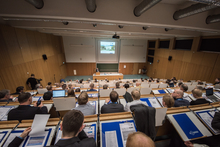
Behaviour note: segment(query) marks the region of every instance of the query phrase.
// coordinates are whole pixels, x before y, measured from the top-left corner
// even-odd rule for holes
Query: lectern
[[[96,72],[96,75],[100,75],[100,72]]]

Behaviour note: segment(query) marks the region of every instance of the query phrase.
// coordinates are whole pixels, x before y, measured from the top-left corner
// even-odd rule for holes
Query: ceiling
[[[164,39],[176,37],[185,37],[208,36],[220,35],[220,23],[215,23],[207,25],[205,21],[208,15],[220,14],[220,7],[215,9],[191,16],[177,20],[177,21],[173,19],[174,12],[178,10],[194,4],[194,2],[186,0],[163,0],[148,10],[138,17],[134,16],[133,10],[143,0],[96,0],[97,9],[94,13],[90,13],[86,8],[85,0],[66,0],[61,2],[61,0],[44,0],[44,7],[41,9],[37,9],[33,6],[24,0],[0,0],[0,23],[9,25],[15,27],[40,31],[38,32],[48,33],[60,36],[71,36],[94,37],[98,37],[111,38],[113,34],[117,33],[121,38],[144,39],[155,39],[159,38]],[[64,25],[63,22],[69,22],[68,25]],[[123,28],[117,26],[122,24]],[[145,30],[142,28],[144,27],[148,28]],[[168,27],[168,31],[164,30]]]

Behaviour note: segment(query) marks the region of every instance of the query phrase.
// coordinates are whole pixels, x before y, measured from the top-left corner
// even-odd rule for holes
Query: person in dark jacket
[[[30,79],[29,77],[26,83],[32,90],[36,89],[37,81],[34,74],[31,74],[31,75]]]
[[[176,89],[172,94],[173,99],[174,97],[175,102],[174,103],[174,107],[187,106],[190,104],[189,101],[188,101],[184,99],[183,98],[183,91],[179,89]]]
[[[96,144],[94,138],[88,138],[88,137],[83,130],[85,126],[83,123],[84,121],[84,116],[81,111],[75,110],[71,110],[64,115],[63,121],[60,125],[60,129],[62,132],[62,136],[60,140],[53,146],[53,145],[50,147],[96,147]],[[22,142],[27,135],[31,132],[31,128],[27,128],[20,136],[15,138],[9,145],[8,147],[18,147]]]
[[[191,105],[197,105],[201,104],[210,103],[210,102],[206,100],[206,99],[202,97],[202,91],[199,89],[196,88],[192,90],[193,97],[197,99],[195,101],[191,101],[190,104]]]
[[[35,114],[47,114],[48,112],[47,107],[43,106],[43,105],[42,101],[41,103],[38,107],[37,104],[37,100],[34,105],[35,106],[30,106],[30,105],[32,102],[32,97],[30,93],[22,93],[18,96],[18,100],[20,104],[18,107],[13,109],[9,111],[8,116],[8,120],[19,120],[21,123],[21,120],[28,119],[34,119]]]
[[[118,103],[117,100],[118,102],[118,93],[116,91],[112,91],[110,94],[110,99],[106,99],[105,102],[105,104],[101,107],[101,111],[102,115],[104,113],[111,113],[124,112],[124,107],[123,105]]]

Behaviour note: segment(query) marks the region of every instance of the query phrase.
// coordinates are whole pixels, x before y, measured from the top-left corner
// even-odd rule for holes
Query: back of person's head
[[[180,91],[181,89],[184,93],[185,92],[188,90],[188,86],[186,84],[182,84],[180,87]]]
[[[116,88],[120,88],[120,83],[118,82],[116,82]]]
[[[52,90],[52,86],[51,85],[47,85],[47,87],[46,87],[48,91],[51,91]]]
[[[72,84],[69,84],[68,87],[70,90],[72,88]]]
[[[64,91],[67,87],[67,85],[65,84],[64,85],[63,83],[62,88]]]
[[[183,97],[183,93],[184,94],[182,90],[178,89],[177,88],[174,92],[180,95],[181,99]]]
[[[75,93],[73,89],[69,89],[68,92],[68,97],[75,97]],[[79,92],[80,92],[80,91],[79,90]]]
[[[49,82],[48,81],[48,85],[51,85],[53,83]]]
[[[74,91],[76,92],[80,92],[80,88],[78,88]]]
[[[23,91],[24,89],[24,87],[22,86],[20,86],[16,88],[16,92],[18,93]]]
[[[126,144],[126,147],[155,147],[155,145],[151,138],[149,137],[145,134],[141,132],[133,132],[135,133],[130,133],[128,136]]]
[[[140,98],[140,94],[139,90],[136,90],[136,89],[132,91],[131,94],[134,100],[139,100]]]
[[[137,81],[136,86],[140,86],[141,84],[142,83],[138,82]]]
[[[216,82],[220,82],[220,78],[216,78],[215,81]]]
[[[81,83],[83,82],[83,79],[82,79],[78,82]]]
[[[68,112],[64,115],[64,116],[62,124],[62,135],[65,137],[72,137],[76,135],[80,129],[82,125],[84,120],[84,116],[82,112],[77,110],[72,110]]]
[[[126,89],[130,87],[129,84],[126,83],[124,86]]]
[[[150,80],[149,78],[149,82],[152,82],[151,78]]]
[[[32,74],[31,73],[31,77],[34,77],[36,75]]]
[[[52,92],[45,92],[43,96],[43,99],[46,100],[51,100],[51,99],[53,96]]]
[[[79,105],[83,105],[87,103],[88,101],[88,94],[86,92],[82,92],[78,97],[78,103]]]
[[[118,98],[118,93],[116,91],[112,91],[110,94],[110,100],[113,102],[117,102]]]
[[[195,98],[203,97],[202,96],[202,91],[199,89],[196,88],[192,90],[192,93]]]
[[[203,85],[203,82],[198,82],[198,85]]]
[[[11,96],[10,95],[10,90],[4,89],[0,91],[1,95],[0,93],[0,99],[3,98]]]
[[[19,103],[23,103],[28,101],[28,100],[31,96],[31,94],[26,92],[27,93],[23,93],[19,94],[18,99]]]
[[[137,82],[135,81],[137,80],[133,80],[133,83]]]
[[[167,107],[168,108],[170,108],[174,106],[174,100],[172,96],[170,95],[164,95],[163,97],[163,101]]]
[[[179,82],[178,84],[179,88],[183,83],[181,82]]]
[[[108,87],[108,85],[106,83],[104,86],[103,84],[103,89],[107,89]]]
[[[97,79],[95,79],[95,82],[97,82]]]
[[[94,88],[94,84],[92,82],[90,85],[91,90],[92,89]]]
[[[205,89],[201,86],[196,86],[196,88],[201,90],[201,91]]]

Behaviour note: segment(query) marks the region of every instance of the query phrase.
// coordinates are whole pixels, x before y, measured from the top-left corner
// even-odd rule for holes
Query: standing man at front
[[[31,74],[31,75],[30,79],[29,77],[26,83],[32,90],[36,89],[37,80],[36,79],[34,74]]]

